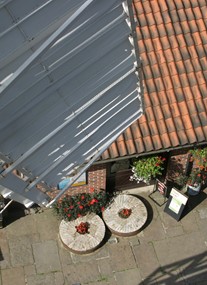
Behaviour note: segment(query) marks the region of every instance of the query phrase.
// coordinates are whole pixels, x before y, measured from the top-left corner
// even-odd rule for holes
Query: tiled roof
[[[114,158],[143,153],[193,144],[207,141],[207,28],[207,5],[205,0],[184,1],[178,0],[134,0],[134,10],[137,20],[137,32],[139,52],[142,62],[142,68],[144,83],[144,93],[145,113],[140,119],[136,121],[115,141],[103,155],[102,159]]]

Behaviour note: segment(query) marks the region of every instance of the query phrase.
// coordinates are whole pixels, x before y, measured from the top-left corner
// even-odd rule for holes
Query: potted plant
[[[138,183],[143,182],[147,184],[149,184],[151,179],[157,177],[157,176],[162,174],[162,172],[164,169],[163,165],[166,159],[166,158],[159,156],[152,156],[148,157],[141,158],[134,160],[132,167],[132,176],[130,176],[130,181],[136,180],[135,181]]]
[[[55,212],[58,216],[66,221],[71,221],[76,219],[82,216],[84,216],[90,213],[100,214],[109,204],[112,198],[112,194],[110,194],[107,192],[102,190],[100,191],[95,191],[94,188],[90,188],[90,193],[85,193],[77,194],[72,196],[68,195],[66,195],[61,199],[54,204],[53,207]]]

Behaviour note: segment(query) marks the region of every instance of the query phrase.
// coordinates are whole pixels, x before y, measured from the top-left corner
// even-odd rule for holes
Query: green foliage
[[[131,181],[134,180],[138,183],[142,181],[146,183],[149,183],[151,179],[156,177],[159,175],[161,175],[164,168],[163,165],[166,158],[162,158],[161,156],[154,156],[150,157],[146,157],[138,159],[133,162],[132,170],[133,174],[130,178]]]
[[[100,191],[96,191],[95,192],[93,188],[91,188],[90,193],[83,193],[72,196],[68,195],[66,195],[61,199],[54,204],[53,207],[56,214],[61,218],[67,221],[75,220],[77,218],[85,215],[92,212],[99,214],[108,206],[112,198],[112,194],[110,194],[102,190]]]

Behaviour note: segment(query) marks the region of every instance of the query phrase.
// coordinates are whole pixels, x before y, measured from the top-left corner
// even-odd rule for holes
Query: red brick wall
[[[93,189],[98,190],[102,189],[106,190],[106,182],[107,168],[107,164],[100,164],[96,165],[92,165],[88,171],[87,174],[87,184],[85,185],[74,187],[69,188],[65,193],[66,194],[74,195],[75,194],[81,193],[85,193],[90,191],[90,188],[95,188]],[[57,190],[55,190],[47,194],[52,198],[53,198],[60,192]]]

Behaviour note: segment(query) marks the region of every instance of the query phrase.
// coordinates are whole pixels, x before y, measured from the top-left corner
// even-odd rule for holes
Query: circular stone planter
[[[147,219],[147,210],[144,204],[141,200],[136,197],[129,195],[122,194],[118,196],[114,199],[114,200],[110,205],[110,206],[105,209],[103,213],[103,218],[106,224],[111,231],[113,233],[119,236],[131,236],[137,234],[141,229],[144,225]],[[131,213],[128,218],[121,218],[119,214],[120,210],[122,210],[123,209],[131,209]]]
[[[93,213],[84,216],[76,219],[76,220],[68,222],[62,220],[59,227],[59,232],[60,238],[64,245],[71,251],[75,253],[81,254],[88,253],[92,252],[99,247],[104,238],[105,234],[105,227],[104,223],[101,218],[97,215]],[[81,222],[86,222],[89,224],[89,228],[88,233],[83,234],[79,234],[76,229],[76,226],[80,225]]]

